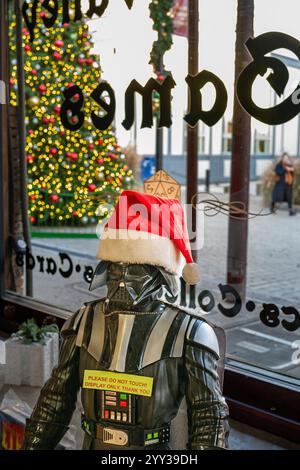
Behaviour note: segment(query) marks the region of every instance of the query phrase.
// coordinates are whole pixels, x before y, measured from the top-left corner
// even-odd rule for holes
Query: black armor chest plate
[[[82,389],[82,400],[86,415],[91,419],[109,420],[121,424],[141,424],[146,428],[158,427],[164,424],[166,419],[171,420],[176,414],[184,393],[183,368],[183,362],[182,358],[186,332],[190,319],[188,315],[172,307],[167,307],[160,313],[147,313],[115,312],[108,314],[104,314],[101,302],[93,306],[83,319],[84,329],[83,335],[79,332],[79,340],[82,335],[80,359],[80,377],[82,383],[85,370],[109,371],[130,374],[136,374],[154,378],[152,397],[128,395],[125,397],[124,393],[108,394],[101,391],[86,389]],[[164,416],[164,422],[161,421]]]
[[[167,307],[160,313],[126,312],[113,312],[107,315],[103,311],[103,302],[99,303],[92,307],[83,320],[81,328],[84,329],[81,346],[98,362],[98,366],[103,370],[134,373],[143,369],[149,365],[163,359],[182,357],[185,337],[190,318],[187,314],[172,307]]]

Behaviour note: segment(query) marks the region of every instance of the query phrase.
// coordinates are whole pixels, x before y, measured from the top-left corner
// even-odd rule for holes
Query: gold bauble
[[[97,172],[95,176],[97,181],[102,182],[105,180],[105,176],[103,172]]]
[[[40,101],[40,98],[37,96],[32,96],[27,99],[27,105],[29,108],[33,108],[39,105]]]
[[[74,21],[75,20],[76,12],[74,9],[69,9],[69,14],[70,20]]]

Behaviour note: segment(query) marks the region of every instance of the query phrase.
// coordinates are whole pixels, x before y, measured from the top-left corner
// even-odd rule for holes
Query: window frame
[[[5,279],[6,273],[5,267],[7,264],[9,253],[8,247],[9,229],[8,211],[9,207],[8,194],[9,187],[8,166],[8,121],[7,117],[8,113],[8,103],[0,105],[0,170],[1,180],[0,203],[1,216],[0,219],[0,232],[1,230],[0,247],[1,251],[0,256],[0,268],[1,272],[0,281],[0,289],[1,297],[3,297],[5,291],[6,285]],[[7,88],[9,82],[8,73],[8,59],[7,55],[8,41],[8,25],[7,4],[7,0],[0,2],[0,80],[5,83]],[[6,101],[7,99],[7,92],[6,94]]]

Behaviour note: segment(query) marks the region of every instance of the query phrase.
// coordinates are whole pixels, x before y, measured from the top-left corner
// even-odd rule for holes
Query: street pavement
[[[296,308],[300,313],[300,252],[299,248],[300,214],[291,218],[283,206],[275,215],[268,213],[268,209],[263,209],[263,214],[249,220],[247,283],[247,298],[243,303],[241,310],[237,315],[231,318],[220,312],[219,303],[228,309],[233,305],[222,300],[219,284],[226,284],[228,216],[221,214],[210,217],[204,216],[204,244],[198,255],[198,260],[202,273],[202,279],[196,290],[197,295],[205,290],[209,291],[215,303],[213,310],[208,314],[210,320],[224,327],[226,331],[228,357],[265,368],[295,378],[300,378],[300,324],[295,326],[295,331],[289,331],[282,326],[281,321],[294,322],[295,315],[286,315],[280,310],[283,306]],[[98,239],[84,238],[45,238],[36,236],[32,239],[34,257],[52,258],[57,263],[57,271],[54,275],[45,272],[47,261],[44,261],[44,272],[40,272],[41,260],[33,270],[34,290],[34,297],[41,300],[61,307],[73,312],[85,301],[98,298],[106,292],[102,291],[88,292],[88,284],[84,279],[83,273],[87,266],[95,267],[97,263],[94,257],[98,243]],[[279,326],[271,326],[271,321],[264,325],[259,317],[264,304],[274,304],[278,309]],[[59,253],[68,253],[73,263],[73,271],[70,277],[62,277],[58,270],[67,271],[70,266],[69,260],[59,258]],[[252,196],[250,211],[257,214],[262,208],[260,198]],[[254,309],[247,309],[245,303],[250,300],[254,302]],[[53,263],[50,261],[50,271],[54,272]],[[221,195],[222,200],[226,200],[226,195]]]

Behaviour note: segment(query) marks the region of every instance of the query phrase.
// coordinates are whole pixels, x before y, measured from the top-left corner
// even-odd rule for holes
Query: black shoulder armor
[[[85,312],[87,309],[87,305],[83,304],[80,309],[67,320],[64,324],[61,330],[61,335],[64,337],[77,333],[79,325]]]
[[[220,351],[219,346],[218,339],[213,327],[203,319],[192,318],[189,325],[186,336],[187,340],[195,344],[210,350],[214,353],[220,358]]]

